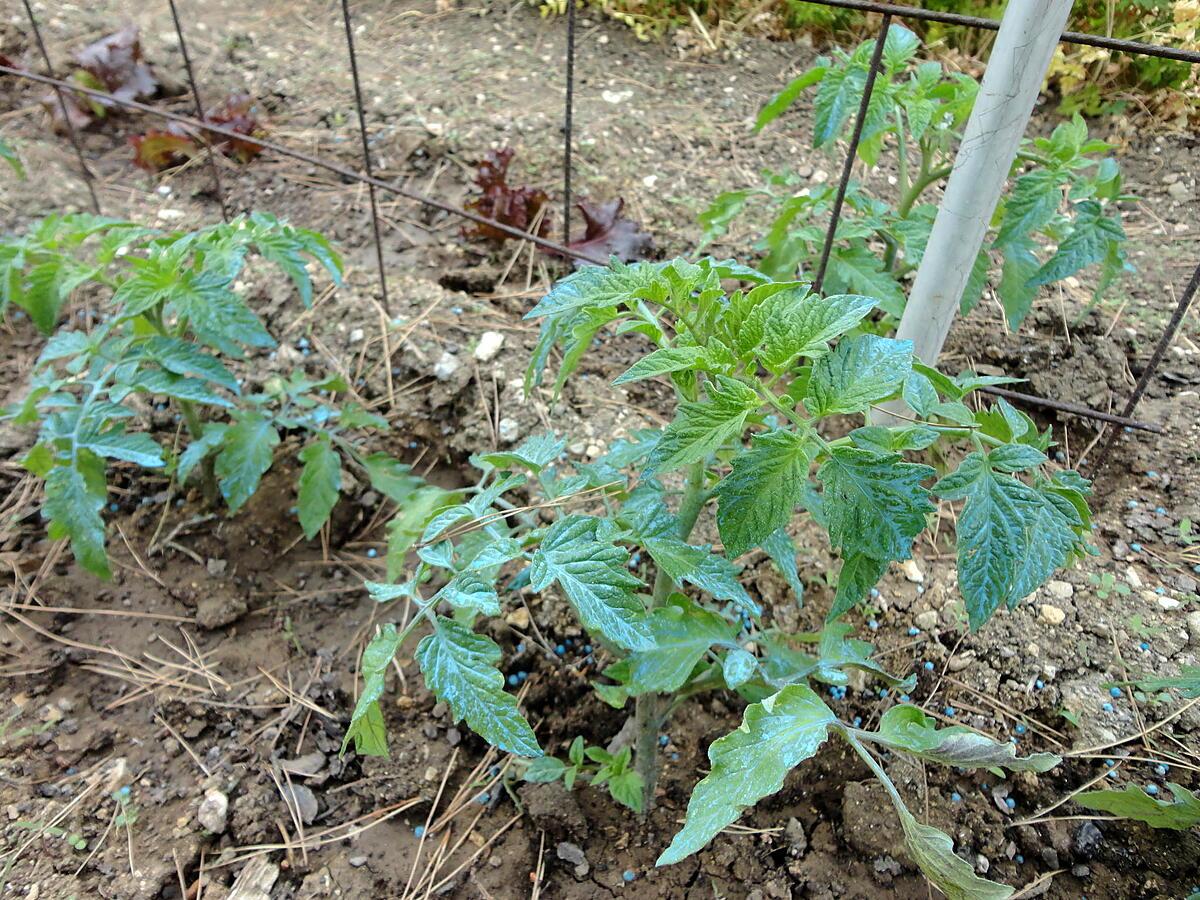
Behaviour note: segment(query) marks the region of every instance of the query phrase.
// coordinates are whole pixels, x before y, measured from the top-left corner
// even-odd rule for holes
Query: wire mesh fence
[[[58,78],[38,21],[29,0],[22,0],[29,26],[46,74],[0,64],[0,73],[49,86],[54,92],[93,211],[101,213],[93,174],[66,106],[67,92],[155,117],[195,130],[208,150],[215,195],[227,220],[229,209],[212,145],[213,136],[238,140],[274,154],[301,161],[367,187],[380,296],[386,310],[389,301],[377,192],[391,193],[582,263],[604,265],[605,260],[570,246],[575,105],[576,3],[568,2],[564,19],[562,155],[563,227],[561,242],[527,232],[462,207],[377,177],[372,163],[363,93],[355,52],[353,16],[349,0],[341,0],[341,15],[346,37],[348,67],[351,75],[362,155],[362,172],[333,160],[263,138],[248,135],[205,119],[201,96],[187,47],[185,23],[181,21],[175,0],[167,0],[179,44],[195,115],[189,116]],[[813,285],[820,291],[842,211],[879,66],[884,40],[894,19],[909,19],[991,31],[1000,29],[998,20],[865,0],[803,0],[807,3],[881,15],[878,35],[841,173]],[[1158,425],[1133,419],[1136,409],[1184,319],[1200,283],[1200,267],[1196,266],[1119,416],[1052,398],[997,388],[985,388],[989,393],[1017,402],[1120,427],[1156,433],[1163,431]],[[1061,42],[1200,65],[1200,52],[1105,36],[1066,31],[1060,35]],[[1119,433],[1114,429],[1090,464],[1093,476],[1103,468]]]

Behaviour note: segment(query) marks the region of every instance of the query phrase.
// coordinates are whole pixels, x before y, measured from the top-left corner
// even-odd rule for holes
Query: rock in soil
[[[889,801],[882,786],[874,782],[851,782],[846,784],[843,795],[842,813],[846,840],[854,849],[870,858],[886,856],[906,858],[902,831],[897,817],[889,815],[881,815],[880,811],[888,808]]]
[[[550,837],[561,838],[586,839],[590,831],[587,820],[579,806],[574,794],[557,783],[543,784],[527,784],[520,789],[519,794],[529,816],[537,828],[545,830]]]
[[[212,834],[218,835],[224,833],[228,824],[228,811],[229,803],[227,795],[217,789],[211,789],[206,792],[197,812],[197,819],[202,827]]]
[[[232,624],[242,617],[247,611],[247,604],[243,599],[230,595],[217,594],[205,598],[199,601],[196,611],[196,622],[199,627],[206,630],[214,630]]]

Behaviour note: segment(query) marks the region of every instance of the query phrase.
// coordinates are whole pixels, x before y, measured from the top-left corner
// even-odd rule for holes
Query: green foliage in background
[[[789,41],[806,34],[822,44],[859,40],[875,31],[877,18],[855,10],[828,7],[802,0],[776,0],[762,4],[749,0],[587,0],[583,5],[630,27],[641,41],[660,38],[673,29],[703,30],[691,44],[699,51],[712,51],[746,33]],[[1074,45],[1061,45],[1048,71],[1048,87],[1059,99],[1061,112],[1111,116],[1146,111],[1158,119],[1184,125],[1200,111],[1200,75],[1189,63]],[[1071,30],[1196,51],[1200,49],[1200,0],[1080,0],[1074,4],[1068,26]],[[910,22],[935,53],[948,58],[986,60],[994,32],[932,22]],[[933,11],[1000,19],[1006,4],[1000,0],[929,0],[917,6]],[[568,0],[527,0],[545,15],[562,15]]]
[[[967,74],[946,74],[938,62],[917,62],[918,38],[905,27],[890,28],[858,150],[858,157],[873,170],[886,150],[894,153],[898,173],[894,198],[885,199],[859,181],[850,184],[824,282],[830,292],[853,291],[877,297],[889,319],[898,320],[905,306],[905,279],[921,262],[937,211],[926,195],[949,176],[957,146],[979,87]],[[1018,157],[1010,190],[1002,199],[960,304],[964,314],[975,308],[990,282],[1013,330],[1020,326],[1041,289],[1088,269],[1098,271],[1093,303],[1128,268],[1118,202],[1129,198],[1122,193],[1120,172],[1107,144],[1089,137],[1085,122],[1078,116],[1054,129],[1051,137],[1028,140]],[[765,255],[759,267],[773,278],[812,277],[819,262],[835,192],[833,184],[813,185],[794,175],[768,172],[763,187],[720,193],[699,219],[705,230],[702,246],[718,239],[748,210],[760,221],[764,211],[773,220],[756,244]],[[778,120],[806,91],[813,91],[813,146],[836,153],[840,142],[849,138],[864,89],[875,41],[867,41],[851,53],[837,50],[788,84],[759,113],[756,130]]]

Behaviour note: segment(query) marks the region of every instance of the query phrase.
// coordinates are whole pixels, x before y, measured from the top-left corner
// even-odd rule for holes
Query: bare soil
[[[524,785],[426,691],[411,658],[403,659],[387,695],[390,759],[337,754],[356,694],[355,661],[376,624],[401,614],[369,601],[360,580],[381,577],[386,506],[363,485],[338,507],[328,541],[304,542],[291,515],[294,473],[281,462],[245,511],[229,519],[159,478],[119,472],[110,540],[117,574],[105,584],[78,570],[41,530],[32,485],[16,463],[30,436],[0,428],[7,519],[0,552],[13,574],[0,621],[0,840],[6,853],[3,895],[26,898],[325,897],[929,897],[927,885],[904,856],[891,810],[863,767],[833,743],[696,858],[660,871],[652,862],[677,827],[711,741],[738,724],[741,704],[729,697],[690,704],[669,727],[659,807],[642,823],[595,790]],[[1171,761],[1170,780],[1195,786],[1200,708],[1165,698],[1110,700],[1105,683],[1139,671],[1168,675],[1198,661],[1197,551],[1179,538],[1182,520],[1200,521],[1200,318],[1193,308],[1136,414],[1165,428],[1162,434],[1122,433],[1095,496],[1101,553],[977,635],[966,634],[944,533],[918,547],[915,571],[891,571],[872,610],[856,620],[892,670],[920,675],[912,701],[1030,749],[1079,752],[1050,773],[1006,779],[887,761],[901,790],[987,876],[1054,898],[1176,898],[1200,881],[1198,835],[1081,818],[1068,803],[1039,825],[1018,824],[1118,763],[1120,782],[1164,783],[1147,759]],[[550,426],[569,435],[574,458],[595,457],[612,439],[670,416],[661,386],[607,387],[639,349],[632,337],[607,342],[556,402],[544,391],[525,401],[519,383],[536,331],[521,317],[563,266],[542,254],[463,241],[455,218],[382,196],[390,310],[381,312],[365,190],[295,161],[268,157],[222,170],[232,209],[264,209],[325,232],[345,249],[353,270],[309,312],[266,274],[248,287],[282,347],[244,374],[256,379],[297,366],[342,371],[394,426],[377,444],[448,485],[462,478],[467,455]],[[699,236],[695,215],[717,191],[754,184],[761,169],[790,167],[826,180],[841,162],[810,150],[803,106],[778,130],[751,138],[748,126],[760,105],[815,54],[808,46],[751,41],[706,56],[635,41],[626,29],[580,16],[575,189],[598,200],[622,195],[665,255],[690,253]],[[380,175],[457,204],[469,196],[472,164],[490,148],[515,147],[514,175],[560,197],[563,24],[520,4],[403,2],[359,4],[354,11],[373,151]],[[1126,218],[1137,275],[1122,281],[1110,303],[1087,310],[1088,284],[1073,282],[1043,300],[1020,334],[1007,334],[994,302],[955,325],[944,366],[1025,376],[1029,392],[1119,411],[1198,255],[1196,144],[1190,136],[1123,134],[1121,122],[1095,123],[1118,143],[1129,190],[1143,197]],[[190,8],[189,43],[207,102],[246,89],[268,109],[272,138],[356,167],[357,126],[337,4],[221,1]],[[530,672],[523,704],[545,747],[560,753],[576,734],[603,746],[620,733],[626,715],[599,702],[587,683],[605,663],[549,594],[488,627],[505,651],[504,672]],[[126,138],[147,124],[126,116],[83,136],[106,213],[168,225],[213,221],[221,214],[202,164],[154,178],[132,167]],[[37,88],[0,80],[0,126],[20,147],[32,178],[0,184],[8,230],[86,202],[68,143],[47,130]],[[166,8],[106,2],[39,10],[55,60],[129,19],[141,25],[147,57],[163,75],[183,76]],[[770,565],[751,557],[746,575],[772,618],[786,628],[817,628],[830,601],[825,539],[799,528],[805,601],[799,609]],[[13,400],[43,340],[15,316],[0,331],[0,374]],[[1030,411],[1055,430],[1065,462],[1076,464],[1103,438],[1093,423]],[[837,711],[871,723],[895,700],[859,683]],[[0,53],[35,59],[16,7],[0,29]],[[197,817],[209,790],[228,796],[227,824],[214,834]],[[506,336],[499,356],[482,364],[470,352],[487,329]],[[746,256],[750,235],[740,231],[715,250]],[[1137,741],[1108,746],[1172,715],[1170,723]],[[441,380],[432,373],[447,353],[458,367]],[[161,103],[189,112],[185,95]]]

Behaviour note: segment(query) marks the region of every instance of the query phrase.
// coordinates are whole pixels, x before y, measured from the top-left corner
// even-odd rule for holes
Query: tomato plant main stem
[[[635,697],[635,714],[636,736],[634,764],[636,772],[641,776],[643,788],[643,809],[647,812],[653,808],[659,770],[658,752],[659,748],[659,732],[670,710],[669,698],[659,694],[649,693]],[[705,487],[705,463],[701,461],[689,466],[679,511],[680,536],[684,541],[688,538],[708,497]],[[660,567],[656,574],[650,605],[651,612],[664,604],[676,586],[670,576]]]

